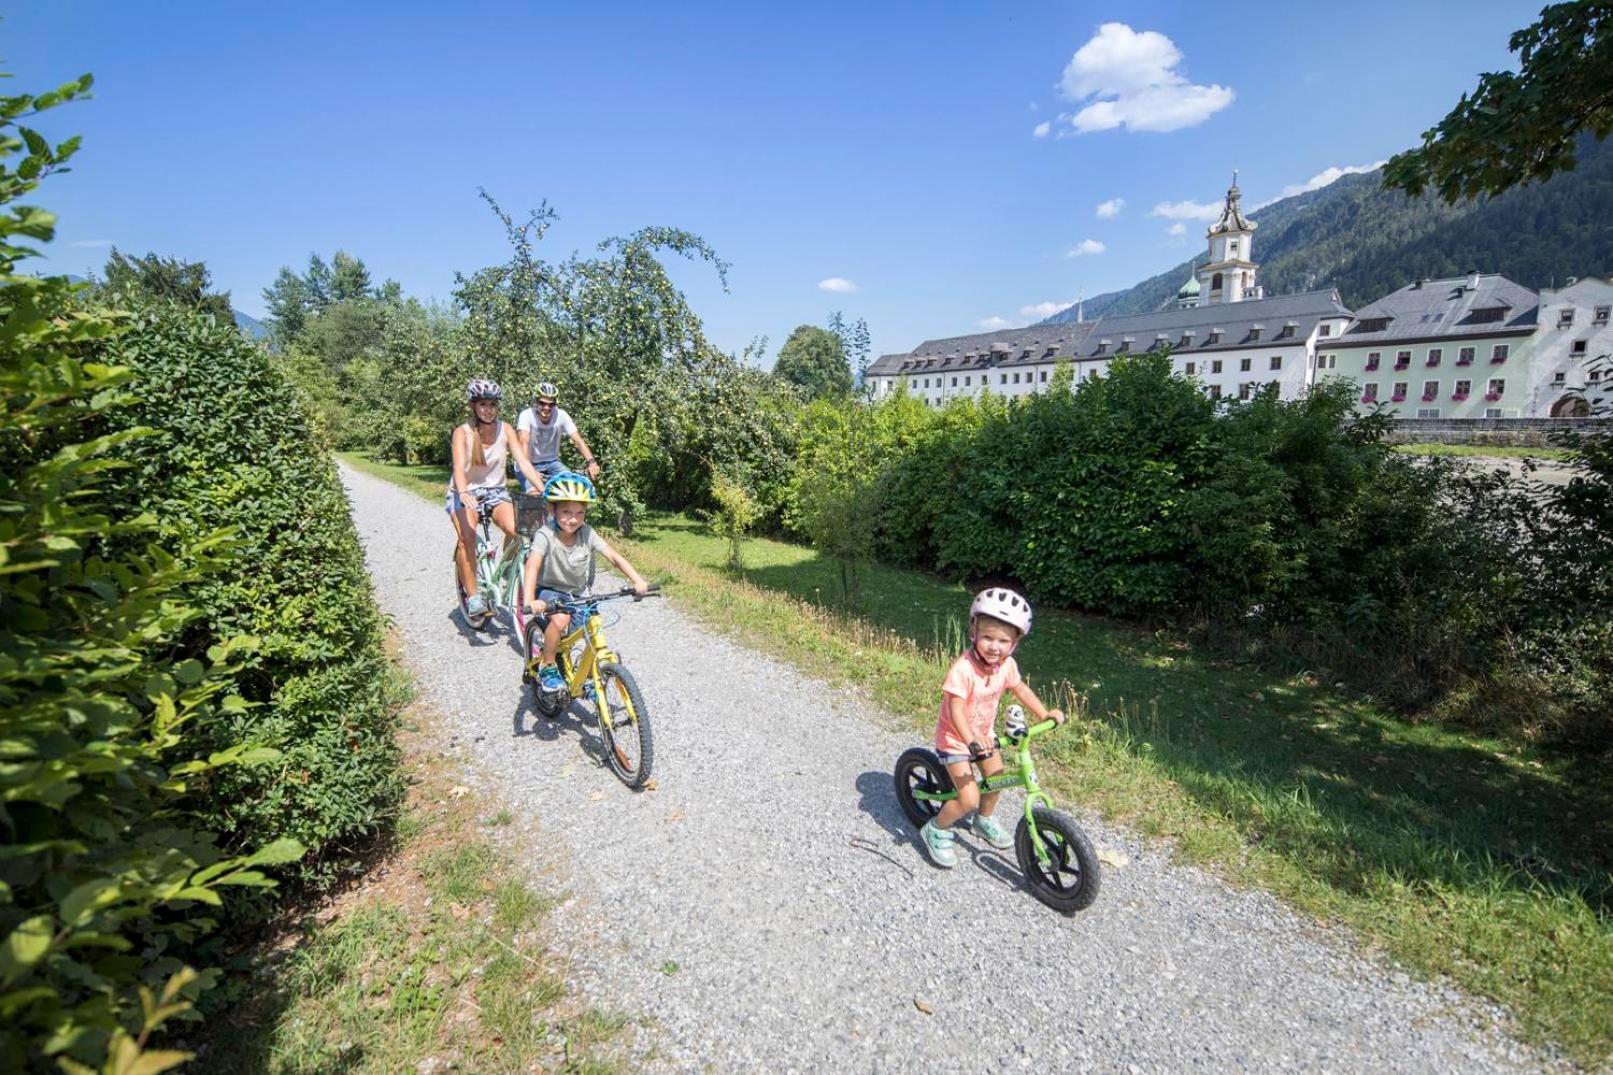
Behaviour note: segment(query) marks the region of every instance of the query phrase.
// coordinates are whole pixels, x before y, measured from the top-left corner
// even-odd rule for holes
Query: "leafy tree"
[[[44,209],[17,203],[75,154],[78,137],[53,146],[24,122],[35,113],[88,94],[88,74],[49,93],[0,97],[0,527],[0,738],[7,746],[0,777],[0,1070],[158,1072],[181,1065],[190,1054],[150,1047],[166,1019],[183,1013],[218,972],[199,974],[183,962],[184,949],[214,926],[223,886],[271,884],[257,866],[298,858],[302,848],[288,839],[246,856],[227,858],[187,808],[188,799],[231,768],[274,760],[277,752],[240,743],[210,756],[185,750],[192,728],[237,720],[245,708],[231,678],[248,663],[254,640],[233,631],[202,648],[188,644],[200,617],[191,589],[226,568],[227,535],[201,527],[182,537],[160,534],[153,516],[130,511],[106,481],[151,431],[119,421],[133,403],[130,370],[93,360],[93,350],[126,330],[119,316],[84,305],[84,290],[61,278],[18,274],[16,265],[34,252],[20,240],[50,241],[56,218]],[[246,346],[237,333],[191,314],[185,315]]]
[[[143,257],[131,258],[114,248],[104,268],[104,289],[112,301],[153,302],[169,302],[214,316],[223,324],[234,325],[234,317],[228,292],[213,292],[210,272],[204,264],[149,253]]]
[[[1576,137],[1587,131],[1600,140],[1613,131],[1613,3],[1608,0],[1574,0],[1545,7],[1539,21],[1511,35],[1509,49],[1520,54],[1520,71],[1485,73],[1473,95],[1465,95],[1439,125],[1425,133],[1422,147],[1393,156],[1384,168],[1384,185],[1418,195],[1431,186],[1446,203],[1507,190],[1515,186],[1544,179],[1576,165]]]
[[[329,295],[331,303],[340,303],[373,297],[369,273],[363,261],[339,249],[333,257],[330,276]]]
[[[854,375],[854,383],[860,388],[864,386],[871,347],[871,337],[865,320],[860,318],[852,325],[848,325],[840,311],[833,311],[829,319],[829,330],[839,339],[843,352]]]
[[[780,350],[772,372],[781,379],[798,387],[811,399],[842,395],[850,391],[852,384],[851,373],[841,338],[831,331],[815,326],[802,324],[795,329]]]
[[[283,345],[287,344],[302,332],[311,313],[312,297],[306,280],[288,267],[282,267],[271,285],[263,290],[263,295],[268,311],[267,321],[272,336]]]

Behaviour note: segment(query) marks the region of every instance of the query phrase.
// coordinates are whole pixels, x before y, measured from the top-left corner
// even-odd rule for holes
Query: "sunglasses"
[[[538,402],[536,405],[537,409],[544,410],[549,410],[555,408],[555,403],[551,402]]]

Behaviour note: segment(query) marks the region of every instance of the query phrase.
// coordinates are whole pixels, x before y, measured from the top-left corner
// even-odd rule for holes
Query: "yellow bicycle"
[[[653,761],[653,742],[648,710],[633,676],[610,647],[596,610],[601,602],[627,597],[658,596],[660,587],[654,585],[642,596],[628,586],[610,594],[574,595],[552,603],[551,611],[568,613],[572,618],[570,630],[560,641],[555,655],[564,686],[552,692],[543,689],[537,673],[547,616],[533,616],[526,622],[524,636],[526,659],[522,679],[531,685],[535,707],[544,718],[556,718],[572,700],[580,698],[593,702],[599,733],[611,768],[629,788],[640,789],[649,778]]]

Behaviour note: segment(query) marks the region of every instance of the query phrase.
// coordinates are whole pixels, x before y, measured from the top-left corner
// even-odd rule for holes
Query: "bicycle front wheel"
[[[653,760],[653,740],[647,707],[632,675],[625,667],[615,663],[604,663],[598,668],[600,687],[594,700],[600,732],[611,768],[629,788],[641,788],[649,777]]]
[[[1032,893],[1043,903],[1065,914],[1072,914],[1089,906],[1096,899],[1100,884],[1099,863],[1088,838],[1073,820],[1059,811],[1039,806],[1033,810],[1037,832],[1047,856],[1046,862],[1038,858],[1029,825],[1022,817],[1015,836],[1016,856]]]

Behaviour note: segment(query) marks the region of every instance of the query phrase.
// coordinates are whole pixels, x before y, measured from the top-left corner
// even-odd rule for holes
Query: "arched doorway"
[[[1586,418],[1590,416],[1590,407],[1588,402],[1583,396],[1575,395],[1569,395],[1561,398],[1553,405],[1550,411],[1550,416],[1554,418]]]

